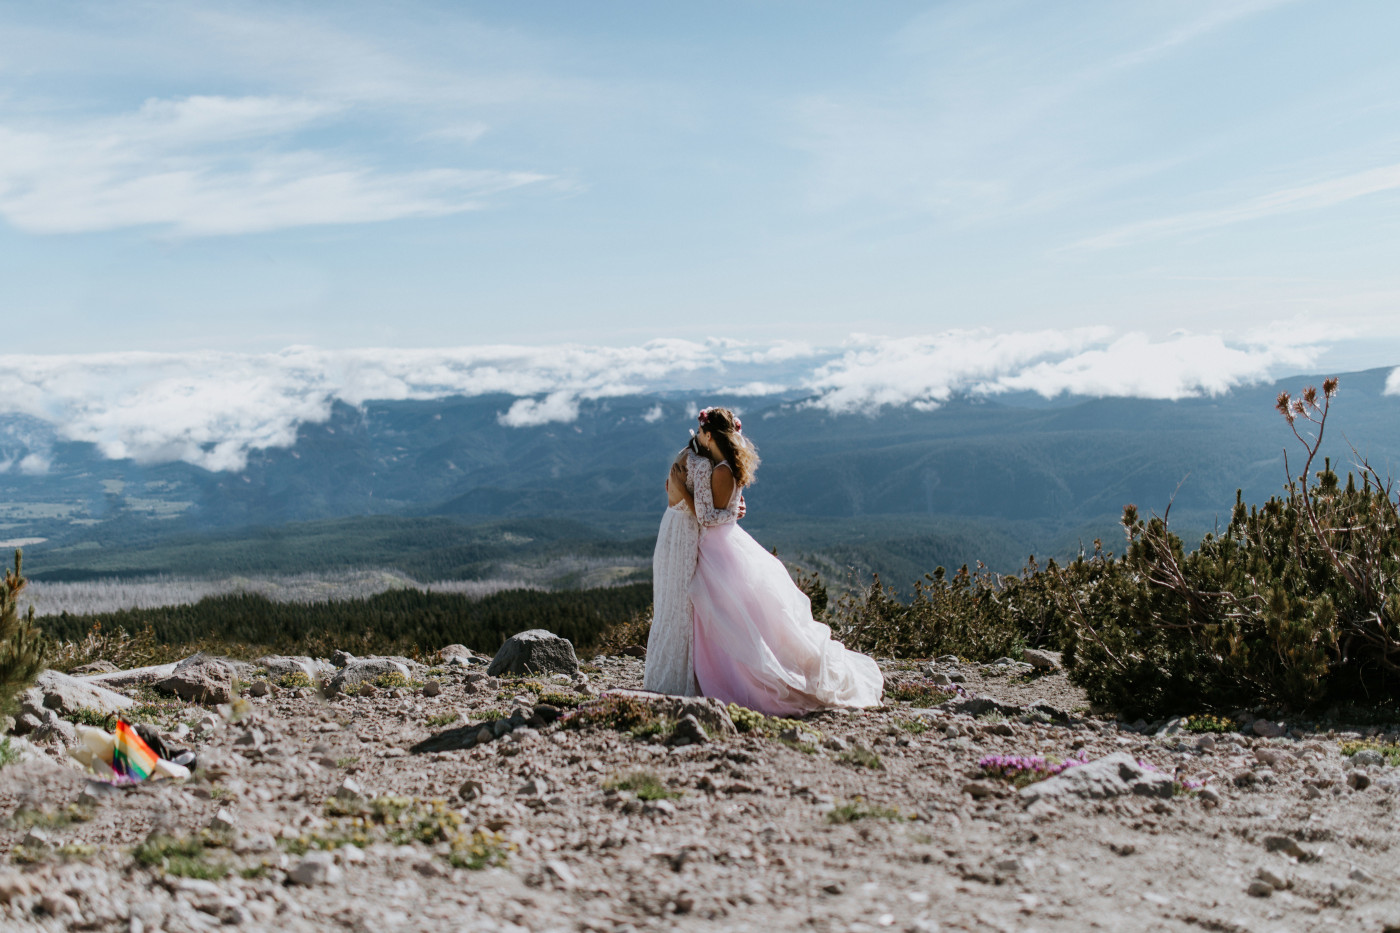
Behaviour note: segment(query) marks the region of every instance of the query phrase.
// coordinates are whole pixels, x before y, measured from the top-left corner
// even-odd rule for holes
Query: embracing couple
[[[699,413],[699,430],[673,463],[666,487],[670,504],[662,520],[654,555],[654,613],[647,649],[644,687],[651,691],[681,695],[704,695],[776,716],[792,716],[832,707],[868,707],[880,704],[884,678],[875,662],[832,639],[829,627],[812,618],[809,600],[792,581],[784,565],[736,524],[746,511],[742,489],[752,483],[760,460],[753,444],[743,435],[741,421],[727,408],[707,408]]]

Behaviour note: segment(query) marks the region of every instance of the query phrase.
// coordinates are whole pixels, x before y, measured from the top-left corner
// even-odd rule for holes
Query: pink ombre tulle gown
[[[689,464],[695,497],[695,513],[701,527],[696,568],[690,590],[694,619],[692,655],[696,679],[704,695],[777,716],[791,716],[831,707],[867,707],[880,705],[884,677],[873,659],[848,649],[831,637],[830,628],[812,618],[809,600],[792,581],[785,566],[735,523],[736,509],[714,509],[710,485],[712,468],[705,458],[694,457]]]

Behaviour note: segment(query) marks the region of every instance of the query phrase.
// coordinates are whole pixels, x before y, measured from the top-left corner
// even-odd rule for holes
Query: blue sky
[[[1394,55],[1400,4],[1256,1],[885,3],[0,3],[0,303],[10,324],[0,380],[4,409],[49,421],[120,455],[237,466],[247,448],[279,444],[336,398],[425,397],[451,392],[510,391],[522,400],[502,417],[521,426],[571,418],[578,398],[673,386],[812,389],[834,408],[937,403],[955,390],[1184,396],[1290,373],[1400,364],[1400,58]]]
[[[41,352],[455,345],[568,341],[620,346],[665,337],[840,341],[853,332],[899,335],[973,327],[1004,331],[1100,325],[1164,335],[1178,329],[1245,339],[1294,327],[1312,336],[1400,337],[1396,207],[1400,202],[1400,61],[1393,53],[1398,5],[1212,1],[1171,3],[705,4],[242,3],[4,4],[0,9],[0,298],[17,328],[10,349]]]

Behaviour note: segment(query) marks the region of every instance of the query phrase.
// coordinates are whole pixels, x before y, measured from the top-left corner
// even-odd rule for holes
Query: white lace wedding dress
[[[647,646],[643,689],[665,694],[695,696],[700,694],[692,659],[693,617],[690,589],[696,565],[700,526],[688,505],[683,501],[667,509],[662,519],[653,556],[653,619]],[[692,489],[699,461],[709,462],[689,451],[687,457],[687,488]]]

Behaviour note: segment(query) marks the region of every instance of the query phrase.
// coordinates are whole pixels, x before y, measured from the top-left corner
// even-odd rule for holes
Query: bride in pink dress
[[[813,619],[808,599],[791,579],[784,565],[735,523],[742,489],[751,483],[760,458],[742,433],[740,420],[726,408],[710,408],[700,412],[697,439],[704,456],[692,457],[688,466],[673,465],[671,485],[682,493],[699,523],[698,557],[690,591],[694,622],[692,652],[695,677],[702,694],[772,715],[791,716],[831,707],[861,708],[880,705],[884,679],[874,659],[849,650],[832,638],[829,627]]]

